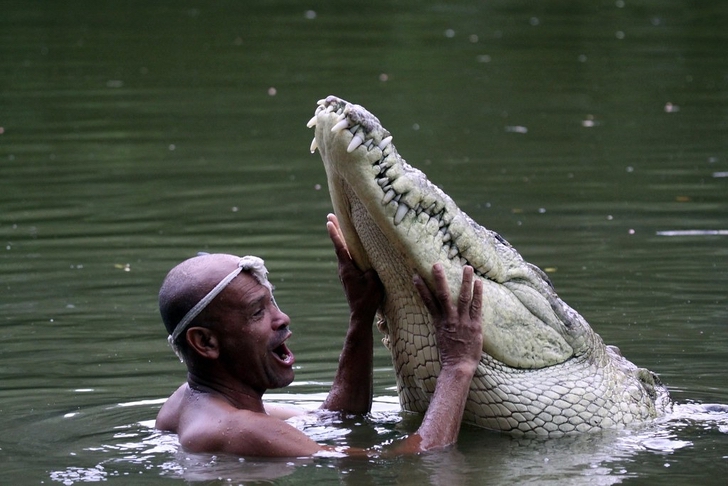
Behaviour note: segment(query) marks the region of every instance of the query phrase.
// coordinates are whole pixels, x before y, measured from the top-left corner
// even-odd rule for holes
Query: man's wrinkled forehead
[[[243,270],[228,286],[221,296],[224,296],[224,300],[234,305],[240,305],[249,306],[266,299],[274,300],[273,296],[274,286],[261,284],[254,276]]]

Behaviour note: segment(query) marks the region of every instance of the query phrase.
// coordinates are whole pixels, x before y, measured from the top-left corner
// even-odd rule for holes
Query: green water
[[[330,206],[321,160],[307,151],[313,134],[305,126],[319,99],[331,93],[368,107],[394,135],[400,153],[448,192],[471,217],[506,237],[528,260],[548,270],[561,297],[583,314],[608,343],[617,344],[629,360],[658,372],[678,402],[728,403],[725,365],[728,354],[728,3],[714,1],[436,2],[33,1],[2,0],[0,10],[0,484],[77,484],[99,480],[121,484],[166,484],[200,480],[208,484],[310,484],[315,481],[348,484],[723,484],[728,470],[728,419],[725,415],[687,414],[641,428],[547,442],[525,442],[466,427],[456,451],[390,461],[341,460],[253,461],[178,453],[174,438],[157,433],[150,425],[163,399],[184,379],[184,369],[168,348],[155,303],[159,284],[171,266],[201,250],[258,255],[266,259],[281,307],[292,317],[298,370],[295,384],[270,398],[310,406],[320,403],[334,372],[348,315],[324,225]],[[381,346],[375,356],[376,411],[367,419],[300,425],[321,441],[367,446],[415,429],[418,418],[399,414],[389,358]]]

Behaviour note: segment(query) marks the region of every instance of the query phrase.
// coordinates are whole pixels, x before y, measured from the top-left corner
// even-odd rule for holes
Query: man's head
[[[172,269],[168,274],[160,290],[159,297],[160,312],[166,329],[170,336],[169,341],[173,347],[185,341],[178,339],[186,330],[208,306],[217,295],[222,292],[237,275],[243,271],[250,273],[260,284],[272,291],[272,287],[267,279],[267,270],[262,259],[252,256],[239,257],[227,254],[201,254],[183,262]]]
[[[214,361],[235,376],[244,376],[254,386],[263,389],[285,386],[293,379],[292,367],[294,358],[284,343],[290,335],[288,316],[279,310],[273,298],[271,285],[266,278],[267,271],[262,260],[253,256],[240,257],[224,254],[205,254],[184,261],[170,271],[161,287],[159,297],[160,313],[169,335],[169,340],[179,357],[193,367],[204,361]]]

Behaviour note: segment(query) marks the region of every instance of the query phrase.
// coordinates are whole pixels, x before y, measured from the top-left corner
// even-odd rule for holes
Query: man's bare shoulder
[[[182,406],[186,395],[189,391],[189,387],[187,383],[184,383],[166,400],[158,413],[156,420],[155,427],[160,430],[168,431],[176,433],[178,428],[179,420]]]
[[[290,414],[285,413],[275,416],[266,413],[236,408],[223,399],[206,393],[192,393],[188,386],[183,385],[170,398],[161,409],[157,419],[157,428],[177,433],[183,449],[192,452],[220,452],[243,456],[291,457],[312,455],[322,448],[302,432],[279,418]]]

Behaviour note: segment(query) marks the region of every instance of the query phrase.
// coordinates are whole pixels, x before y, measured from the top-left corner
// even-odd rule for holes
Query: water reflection
[[[660,236],[728,236],[728,230],[667,230],[663,231],[658,231],[656,234]]]

